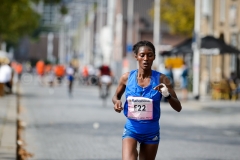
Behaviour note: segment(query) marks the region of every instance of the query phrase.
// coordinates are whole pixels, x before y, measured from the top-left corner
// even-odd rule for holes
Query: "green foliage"
[[[194,25],[194,4],[195,0],[187,0],[189,1],[181,0],[161,0],[161,21],[167,23],[170,28],[170,33],[175,34],[183,34],[181,35],[191,36],[193,31]],[[154,17],[154,6],[150,11],[151,18],[152,17]]]
[[[60,0],[44,0],[44,3],[60,3],[62,1]],[[33,2],[38,3],[41,1],[39,0],[32,0]]]
[[[66,15],[68,12],[68,10],[66,6],[62,5],[60,9],[60,13],[63,15]]]
[[[23,36],[30,34],[38,27],[39,23],[40,15],[37,14],[31,7],[31,1],[29,0],[1,0],[0,11],[0,42],[2,41],[17,42],[18,39]]]

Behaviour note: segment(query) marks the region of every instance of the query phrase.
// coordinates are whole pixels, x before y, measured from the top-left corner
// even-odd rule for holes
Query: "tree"
[[[18,39],[23,36],[31,34],[38,26],[39,25],[40,15],[32,9],[31,5],[31,0],[1,0],[0,11],[0,42],[5,41],[13,43],[17,42]]]
[[[61,4],[60,12],[62,15],[66,15],[68,12],[68,8],[63,4],[65,3],[60,0],[44,0],[42,1],[46,4]],[[33,2],[38,3],[41,1],[39,0],[32,0]],[[66,0],[65,4],[67,2]]]
[[[182,35],[191,36],[193,31],[194,25],[194,4],[195,0],[187,0],[189,1],[181,0],[161,0],[161,20],[166,23],[169,27],[170,31],[170,33],[174,34],[178,34]],[[150,14],[153,19],[154,16],[154,7],[150,10]]]

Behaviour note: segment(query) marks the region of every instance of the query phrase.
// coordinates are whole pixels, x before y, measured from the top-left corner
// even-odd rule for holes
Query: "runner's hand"
[[[122,105],[122,104],[121,100],[117,100],[117,101],[114,106],[114,110],[119,113],[123,110]]]
[[[160,84],[153,88],[153,89],[157,90],[162,93],[162,94],[164,97],[168,97],[169,95],[168,89],[164,83],[160,83]]]

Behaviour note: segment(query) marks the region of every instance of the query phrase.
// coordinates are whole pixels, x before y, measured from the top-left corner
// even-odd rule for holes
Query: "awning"
[[[232,46],[225,43],[222,39],[216,38],[212,36],[206,36],[201,39],[201,44],[200,53],[203,54],[213,55],[229,53],[235,54],[239,54],[240,52],[239,50]],[[190,53],[191,54],[193,54],[192,43],[193,45],[193,40],[192,38],[188,38],[188,39],[173,47],[173,49],[169,51],[162,52],[162,56],[178,55],[182,55]]]

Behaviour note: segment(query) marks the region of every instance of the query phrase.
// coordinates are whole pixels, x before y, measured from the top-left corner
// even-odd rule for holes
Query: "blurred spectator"
[[[112,75],[111,70],[109,66],[105,64],[103,64],[103,65],[99,67],[99,72],[100,70],[99,75],[100,76],[105,76],[103,75],[111,76]]]
[[[229,81],[231,81],[235,83],[236,85],[238,82],[237,74],[235,72],[231,72],[229,79]]]
[[[228,80],[229,86],[230,84],[231,92],[231,97],[232,99],[236,99],[239,98],[240,88],[239,84],[239,80],[236,73],[235,72],[231,72],[230,76]]]
[[[22,64],[21,63],[17,63],[15,67],[15,71],[17,74],[18,81],[20,82],[22,74],[23,68]]]
[[[88,67],[88,75],[91,76],[96,75],[96,73],[94,67],[90,64],[86,67]]]
[[[168,77],[171,82],[173,89],[174,87],[174,78],[172,68],[172,66],[165,66],[165,69],[164,74]]]
[[[10,66],[10,62],[8,58],[4,58],[1,63],[0,70],[0,84],[1,88],[0,86],[1,93],[0,93],[2,96],[6,92],[4,88],[7,88],[8,92],[11,93],[12,93],[12,88],[13,82],[12,84],[13,76],[13,70]]]
[[[169,79],[173,88],[174,88],[174,79],[173,75],[172,68],[170,65],[166,65],[165,68],[165,70],[163,72]],[[166,102],[168,102],[168,100],[164,97],[163,96],[163,101]]]
[[[26,67],[26,71],[29,73],[32,73],[32,67],[30,62],[26,62],[25,67]]]
[[[69,96],[72,96],[72,89],[74,78],[74,69],[72,64],[70,63],[67,69],[66,68],[66,72],[69,84],[68,82],[68,88]]]
[[[59,84],[63,83],[62,82],[63,77],[64,79],[65,71],[65,67],[63,65],[59,64],[57,65],[56,65],[54,70],[55,74],[56,78],[57,76],[58,84]]]
[[[181,82],[182,96],[182,100],[185,101],[188,99],[188,68],[185,62],[183,64],[182,70],[183,68],[181,76]]]
[[[37,62],[36,65],[36,70],[38,75],[43,76],[44,75],[45,67],[45,63],[41,60]]]
[[[53,66],[50,64],[49,63],[46,67],[45,72],[46,73],[49,86],[51,87],[55,84],[54,83],[55,74],[53,70]]]
[[[52,65],[50,64],[46,64],[44,69],[45,71],[43,72],[47,73],[51,71],[52,67]]]
[[[39,77],[39,81],[42,86],[44,83],[44,79],[43,79],[45,68],[45,63],[41,60],[39,60],[36,64],[36,71]]]
[[[88,77],[88,81],[89,85],[98,85],[98,78],[96,70],[90,63],[88,66],[88,72],[89,76]]]
[[[99,67],[99,87],[100,91],[101,91],[101,87],[103,83],[107,84],[107,89],[109,90],[112,84],[112,78],[113,80],[112,76],[112,72],[109,66],[105,64],[103,64],[103,65]],[[100,92],[100,97],[101,95],[101,94]]]
[[[229,82],[229,78],[226,78],[228,77],[224,75],[220,81],[221,97],[223,99],[227,99],[227,100],[231,98],[231,89],[232,91],[231,86]]]
[[[87,84],[88,86],[88,81],[89,73],[88,66],[86,65],[84,65],[81,71],[81,74],[84,84]]]

